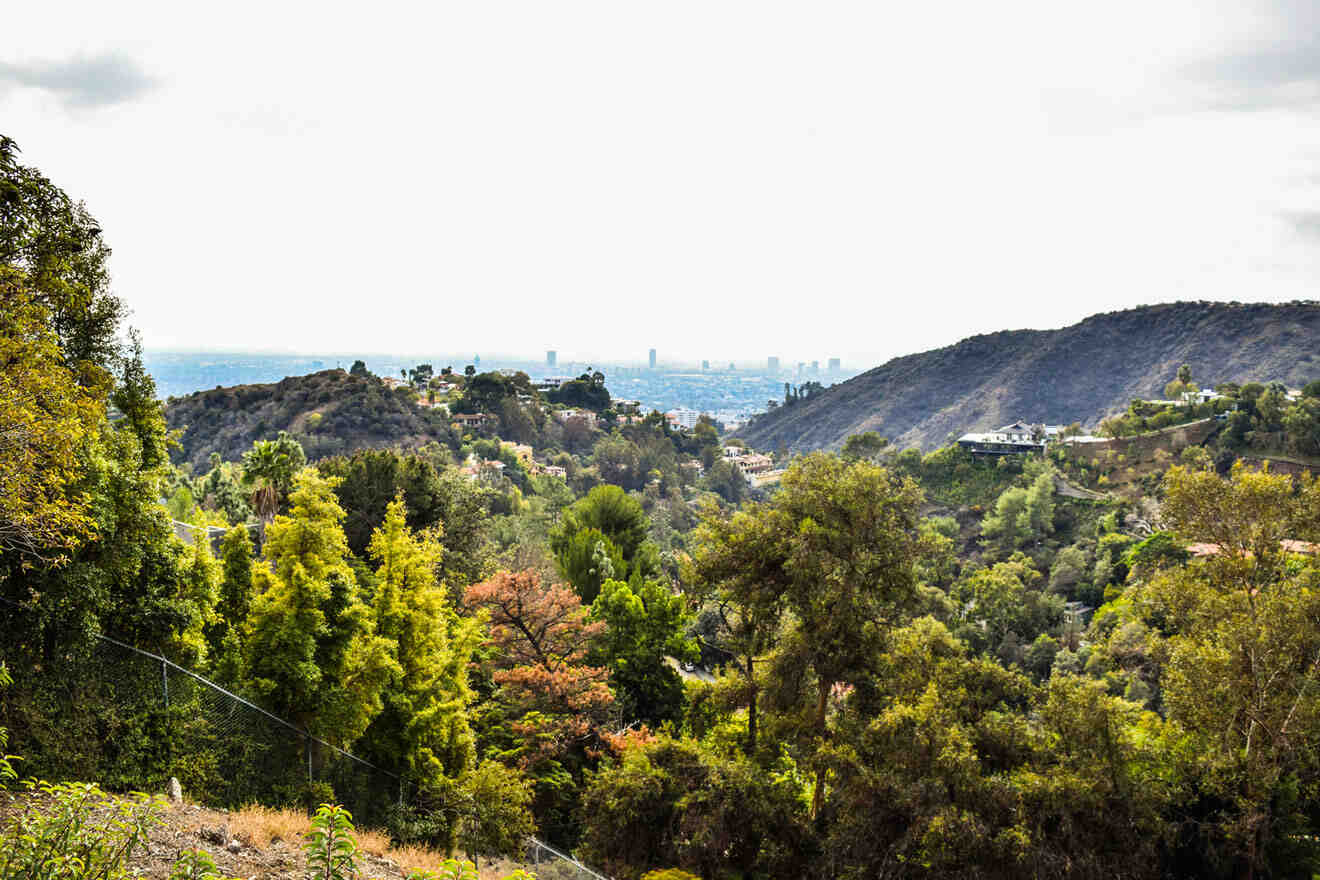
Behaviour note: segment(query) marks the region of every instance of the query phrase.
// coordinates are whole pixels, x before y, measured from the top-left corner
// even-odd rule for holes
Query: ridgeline
[[[170,429],[182,429],[181,450],[175,454],[176,462],[188,461],[200,469],[214,451],[227,460],[237,459],[258,439],[271,437],[286,430],[300,442],[311,460],[364,448],[418,447],[432,441],[444,442],[449,434],[448,418],[416,406],[404,391],[392,391],[374,376],[356,376],[334,369],[296,377],[289,377],[277,383],[243,385],[194,393],[167,401],[166,416]]]
[[[796,452],[839,448],[849,435],[874,430],[901,445],[932,449],[967,431],[988,430],[1021,418],[1030,422],[1097,424],[1101,417],[1123,410],[1134,397],[1158,397],[1182,363],[1188,363],[1199,384],[1278,380],[1295,387],[1320,376],[1320,303],[1258,304],[1180,302],[1096,315],[1060,330],[1021,330],[974,336],[944,348],[895,359],[829,389],[761,415],[738,433],[755,447]]]

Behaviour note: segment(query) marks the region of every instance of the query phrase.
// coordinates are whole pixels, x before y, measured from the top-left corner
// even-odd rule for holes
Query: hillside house
[[[597,417],[596,413],[589,410],[570,409],[556,410],[553,414],[556,419],[562,423],[566,423],[575,419],[581,419],[591,428],[596,427]]]
[[[991,432],[983,433],[967,433],[957,440],[958,445],[968,450],[974,455],[1004,455],[1025,454],[1044,450],[1047,436],[1043,426],[1034,426],[1018,421]]]
[[[484,428],[491,423],[492,417],[487,414],[481,413],[475,414],[460,414],[453,417],[455,423],[462,429],[480,429]]]
[[[732,461],[750,482],[753,475],[765,473],[773,469],[774,461],[771,456],[757,453],[751,453],[732,459]]]

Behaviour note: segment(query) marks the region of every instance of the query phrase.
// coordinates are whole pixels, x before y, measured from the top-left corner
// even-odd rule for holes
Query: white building
[[[680,407],[670,411],[665,414],[666,418],[672,426],[685,430],[691,430],[695,428],[699,421],[701,414],[699,411],[684,408]]]

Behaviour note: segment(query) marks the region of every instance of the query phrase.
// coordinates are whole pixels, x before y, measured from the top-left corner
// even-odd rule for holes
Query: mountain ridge
[[[180,448],[173,455],[176,464],[187,460],[200,469],[214,451],[226,460],[235,460],[257,440],[271,437],[286,430],[302,443],[310,461],[363,448],[419,447],[431,442],[447,443],[452,439],[448,418],[437,412],[416,407],[407,391],[390,390],[375,376],[356,376],[336,368],[299,376],[290,376],[278,382],[239,385],[198,392],[168,400],[164,411],[169,429],[179,431]]]
[[[1036,422],[1097,424],[1101,417],[1124,409],[1132,398],[1157,396],[1185,362],[1199,384],[1277,380],[1296,387],[1320,374],[1320,304],[1312,301],[1275,304],[1200,302],[1167,303],[1092,315],[1075,324],[1055,330],[1005,330],[969,337],[942,348],[899,357],[817,394],[761,415],[737,434],[755,447],[796,452],[839,448],[849,435],[873,429],[900,445],[931,449],[966,431],[985,430],[1020,419]]]

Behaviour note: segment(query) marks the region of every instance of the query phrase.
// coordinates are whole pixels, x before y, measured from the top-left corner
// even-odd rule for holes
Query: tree
[[[685,697],[682,680],[666,659],[672,657],[677,662],[695,661],[699,655],[696,645],[684,632],[689,619],[682,598],[660,583],[649,581],[634,588],[622,581],[606,579],[591,607],[591,617],[606,624],[605,630],[598,636],[593,657],[610,671],[611,681],[626,718],[656,726],[665,721],[681,720]]]
[[[1199,390],[1197,385],[1192,382],[1192,374],[1190,366],[1184,363],[1177,372],[1176,378],[1165,386],[1164,395],[1166,399],[1179,400],[1186,394]]]
[[[388,504],[402,492],[408,527],[415,531],[441,529],[440,539],[444,552],[441,557],[439,578],[458,596],[465,586],[479,580],[486,570],[489,517],[486,507],[491,492],[466,479],[454,467],[439,471],[423,453],[402,453],[392,450],[359,450],[350,457],[333,457],[316,463],[320,473],[339,479],[334,491],[340,504],[347,512],[343,526],[351,552],[363,556],[373,533],[383,523]]]
[[[1180,538],[1217,545],[1219,551],[1198,564],[1166,570],[1135,591],[1134,605],[1166,634],[1167,666],[1162,682],[1169,718],[1186,728],[1202,761],[1199,785],[1223,804],[1209,819],[1219,828],[1219,843],[1246,878],[1273,872],[1307,857],[1314,872],[1315,856],[1303,857],[1297,846],[1297,835],[1314,834],[1313,790],[1320,782],[1320,696],[1320,597],[1311,586],[1315,571],[1294,563],[1283,540],[1315,537],[1320,530],[1320,488],[1308,478],[1296,490],[1288,476],[1249,471],[1239,462],[1226,481],[1214,473],[1171,468],[1165,479],[1165,519]]]
[[[846,459],[862,459],[874,461],[889,447],[889,440],[874,431],[866,432],[849,436],[842,447],[841,456]]]
[[[814,736],[828,741],[827,702],[836,685],[854,684],[869,664],[880,637],[899,620],[916,593],[914,565],[923,548],[918,510],[923,496],[915,482],[874,464],[817,453],[801,457],[783,474],[780,491],[768,502],[752,507],[728,528],[712,526],[703,533],[698,552],[710,565],[697,564],[705,582],[737,591],[739,603],[760,607],[759,615],[772,619],[781,608],[792,612],[790,629],[776,659],[780,666],[801,665],[812,677],[780,676],[779,683],[813,692],[810,728]],[[816,775],[812,813],[819,811],[826,774],[821,766]],[[734,576],[726,567],[730,558],[737,558],[745,570]],[[731,544],[738,551],[725,554]]]
[[[342,747],[354,743],[381,709],[384,689],[392,678],[402,674],[388,640],[376,636],[371,612],[359,599],[353,573],[345,561],[347,547],[340,524],[345,514],[333,497],[333,481],[319,476],[313,468],[305,468],[295,476],[289,515],[277,515],[266,531],[263,553],[266,564],[255,568],[254,583],[258,593],[250,613],[244,648],[251,688],[278,714],[294,720],[316,735]]]
[[[251,490],[251,504],[263,523],[270,523],[293,487],[294,478],[307,462],[300,443],[286,432],[281,431],[276,440],[258,440],[243,457],[243,481]]]
[[[490,858],[523,853],[528,837],[536,831],[530,807],[533,797],[532,787],[522,774],[493,761],[485,761],[469,773],[461,782],[466,809],[461,810],[457,830],[457,843],[475,864],[482,855]]]
[[[962,603],[963,617],[972,625],[958,634],[973,648],[999,654],[1007,666],[1019,663],[1022,658],[1018,647],[1031,642],[1038,634],[1056,631],[1062,622],[1064,603],[1060,596],[1047,594],[1035,587],[1041,578],[1023,554],[1016,554],[1010,560],[976,572],[961,585],[955,595]]]
[[[597,413],[602,413],[611,406],[611,396],[604,383],[604,375],[598,372],[594,374],[584,374],[576,379],[564,382],[556,389],[548,393],[547,397],[551,403],[569,407],[587,409]]]
[[[560,585],[542,586],[539,576],[533,571],[514,573],[502,571],[488,580],[468,588],[464,601],[471,609],[485,609],[489,615],[489,632],[498,651],[493,678],[522,723],[517,729],[526,737],[520,753],[525,765],[544,757],[557,757],[569,748],[587,741],[605,720],[605,713],[614,700],[608,688],[608,670],[585,664],[589,644],[602,632],[605,624],[589,622],[586,610],[572,591]]]
[[[1074,545],[1062,549],[1056,556],[1050,571],[1049,585],[1051,590],[1066,595],[1071,595],[1088,570],[1088,560],[1085,551],[1079,547]]]
[[[370,374],[364,361],[360,359],[358,359],[353,362],[349,372],[350,375],[365,378]]]
[[[604,482],[629,490],[640,490],[645,483],[646,473],[642,468],[640,451],[635,443],[620,434],[615,433],[596,442],[592,452],[592,462],[597,468]]]
[[[211,667],[216,677],[231,684],[238,684],[242,668],[242,634],[255,597],[253,574],[253,545],[246,526],[239,525],[230,529],[221,540],[220,553],[220,580],[214,618],[206,633],[214,661]]]
[[[246,522],[252,513],[248,500],[247,493],[243,490],[237,465],[221,461],[219,453],[211,453],[211,470],[196,484],[202,506],[207,509],[221,512],[228,523],[236,525]]]
[[[65,657],[89,647],[91,633],[108,632],[151,651],[170,653],[178,646],[177,638],[196,617],[184,585],[188,570],[187,550],[174,534],[167,514],[159,502],[164,495],[168,469],[166,425],[155,387],[142,365],[137,341],[122,363],[110,401],[123,416],[112,423],[103,419],[79,454],[79,473],[73,491],[96,501],[89,509],[95,520],[97,539],[78,546],[61,567],[33,567],[22,573],[22,563],[12,557],[0,559],[7,572],[3,585],[7,597],[27,609],[15,643],[41,650],[48,658]]]
[[[657,865],[679,866],[699,873],[700,877],[809,877],[812,851],[795,778],[789,773],[768,773],[750,761],[725,758],[692,742],[663,737],[626,748],[620,758],[594,775],[583,803],[585,857],[618,877],[633,880]]]
[[[573,588],[584,604],[591,604],[599,594],[602,585],[611,578],[624,576],[627,570],[627,564],[618,548],[598,528],[582,528],[565,542],[556,557],[560,572]]]
[[[111,374],[118,369],[123,356],[118,336],[125,310],[121,302],[109,292],[109,274],[106,264],[111,252],[103,240],[100,225],[82,203],[76,203],[35,168],[22,166],[17,162],[18,148],[13,139],[0,135],[0,265],[17,271],[23,285],[46,314],[65,365],[74,372],[77,383],[88,390],[107,389]]]
[[[748,492],[748,486],[747,481],[738,467],[727,460],[722,459],[714,462],[707,472],[706,477],[707,486],[721,497],[726,503],[737,504],[744,500]]]
[[[1040,540],[1053,531],[1054,506],[1053,499],[1054,487],[1052,471],[1041,471],[1028,488],[1011,487],[1002,492],[996,502],[995,508],[982,522],[982,535],[991,545],[1006,554]]]
[[[631,566],[645,555],[649,522],[640,503],[618,486],[602,485],[594,488],[566,511],[559,527],[551,537],[552,548],[557,552],[571,537],[583,528],[595,528],[605,535],[619,550],[625,561]]]
[[[406,768],[415,778],[431,779],[438,775],[458,778],[471,768],[475,754],[474,740],[465,712],[474,695],[468,683],[468,669],[477,640],[475,621],[460,619],[448,602],[444,588],[436,582],[436,571],[443,551],[435,535],[413,533],[406,525],[405,508],[401,496],[388,506],[383,524],[374,532],[368,551],[378,565],[376,590],[371,602],[377,636],[393,643],[401,675],[385,692],[383,710],[372,722],[364,737],[371,752]]]
[[[0,266],[0,361],[3,365],[3,379],[0,383],[0,552],[18,551],[26,563],[58,560],[93,534],[94,523],[88,512],[89,499],[74,488],[81,470],[79,456],[102,418],[109,389],[105,383],[85,388],[62,355],[49,310],[41,304],[16,271]]]

